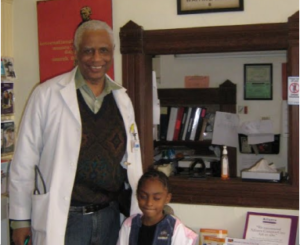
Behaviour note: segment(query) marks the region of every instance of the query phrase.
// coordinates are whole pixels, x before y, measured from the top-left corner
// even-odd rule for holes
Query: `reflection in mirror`
[[[288,172],[288,158],[287,154],[288,150],[288,124],[287,126],[288,111],[286,101],[282,97],[282,90],[283,78],[285,75],[285,65],[287,61],[287,51],[257,51],[255,52],[214,53],[206,54],[166,55],[157,55],[153,57],[152,62],[153,69],[156,73],[156,77],[158,89],[169,88],[185,88],[185,76],[208,76],[209,80],[209,87],[217,87],[226,80],[230,80],[237,85],[237,111],[241,123],[249,121],[255,121],[263,119],[271,119],[273,126],[274,134],[280,134],[280,148],[278,154],[243,154],[237,148],[237,177],[242,169],[251,167],[257,161],[261,158],[265,158],[269,163],[273,163],[276,167],[284,172]],[[268,101],[260,100],[244,100],[244,64],[260,64],[263,63],[271,63],[273,66],[273,99]]]

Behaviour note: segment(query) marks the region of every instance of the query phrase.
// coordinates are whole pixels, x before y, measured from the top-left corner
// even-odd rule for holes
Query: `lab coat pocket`
[[[41,231],[45,232],[47,228],[48,218],[50,209],[49,208],[50,203],[49,200],[49,191],[48,193],[40,195],[32,195],[32,221],[31,219],[32,228],[36,231]]]

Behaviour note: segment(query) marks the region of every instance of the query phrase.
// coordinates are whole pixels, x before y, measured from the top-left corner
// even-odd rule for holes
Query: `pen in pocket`
[[[27,236],[24,242],[24,245],[27,245],[30,239],[30,236]]]

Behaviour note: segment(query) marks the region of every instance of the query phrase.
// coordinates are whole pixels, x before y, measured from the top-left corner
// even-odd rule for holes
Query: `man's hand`
[[[22,228],[14,229],[13,231],[12,238],[15,245],[24,245],[24,242],[27,236],[30,236],[30,239],[27,245],[32,245],[31,232],[31,228],[29,227],[25,227],[27,228]]]

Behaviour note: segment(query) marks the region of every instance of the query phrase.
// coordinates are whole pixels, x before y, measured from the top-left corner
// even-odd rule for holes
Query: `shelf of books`
[[[4,195],[8,194],[8,172],[10,163],[14,152],[15,138],[14,104],[15,100],[14,95],[14,84],[16,77],[14,66],[14,59],[11,57],[3,57],[2,55],[1,60],[1,194]]]
[[[167,163],[175,160],[176,165],[180,165],[185,166],[185,168],[195,160],[201,158],[204,162],[207,169],[210,168],[211,172],[206,170],[207,174],[211,174],[214,163],[219,161],[218,156],[218,147],[211,144],[213,132],[215,115],[216,111],[221,111],[225,112],[236,113],[236,85],[227,80],[218,87],[214,88],[205,88],[195,89],[185,88],[163,89],[158,89],[158,95],[161,107],[160,123],[154,141],[154,160],[155,164]],[[236,176],[236,149],[229,149],[230,153],[232,169],[230,171],[232,177]],[[177,170],[175,174],[181,174],[177,166]]]

